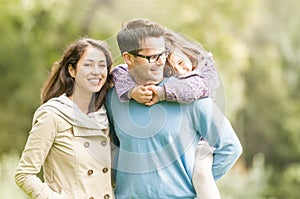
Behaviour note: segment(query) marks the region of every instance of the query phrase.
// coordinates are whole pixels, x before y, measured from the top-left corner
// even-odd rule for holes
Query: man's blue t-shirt
[[[228,120],[213,102],[210,98],[202,99],[189,104],[182,104],[163,101],[149,107],[138,103],[133,100],[126,102],[120,102],[113,88],[107,93],[106,104],[108,116],[110,120],[112,140],[117,147],[117,154],[114,159],[114,169],[116,169],[115,179],[116,187],[115,193],[117,199],[126,199],[130,198],[139,199],[151,199],[155,198],[166,199],[192,199],[197,197],[192,182],[192,174],[197,144],[200,137],[206,138],[211,146],[215,147],[213,165],[213,173],[215,180],[224,175],[233,165],[241,154],[242,149],[238,139]]]

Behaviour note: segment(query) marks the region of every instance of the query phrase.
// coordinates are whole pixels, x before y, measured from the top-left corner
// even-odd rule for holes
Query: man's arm
[[[112,179],[112,184],[113,188],[115,188],[116,178],[117,169],[118,159],[119,149],[120,143],[115,131],[113,119],[112,110],[112,106],[111,101],[112,103],[112,97],[113,89],[111,89],[107,92],[106,97],[105,105],[107,112],[107,114],[110,126],[110,133],[109,133],[111,145],[111,156],[112,164],[111,162],[112,171],[111,175]]]
[[[242,147],[240,142],[228,119],[225,116],[214,103],[211,98],[207,98],[202,100],[198,100],[196,104],[198,109],[201,114],[199,119],[200,121],[198,129],[202,137],[208,140],[210,145],[216,148],[214,152],[213,163],[212,169],[214,178],[216,180],[223,176],[223,175],[229,171],[236,162],[240,156],[242,152]]]

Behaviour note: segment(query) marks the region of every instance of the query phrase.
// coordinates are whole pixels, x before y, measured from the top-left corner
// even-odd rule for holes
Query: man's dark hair
[[[118,33],[117,36],[117,40],[119,48],[121,52],[121,54],[124,52],[133,52],[137,53],[141,50],[140,47],[141,43],[145,38],[152,37],[163,37],[164,35],[165,28],[163,27],[159,24],[148,19],[140,18],[136,18],[138,19],[133,19],[124,24],[123,24],[121,29]]]

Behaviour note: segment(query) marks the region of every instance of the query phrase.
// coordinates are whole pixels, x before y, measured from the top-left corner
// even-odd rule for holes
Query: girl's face
[[[191,60],[179,49],[177,48],[170,54],[169,58],[169,62],[175,71],[180,75],[182,75],[188,72],[191,72],[193,67],[192,64]]]
[[[89,95],[100,90],[105,83],[107,78],[107,72],[108,74],[107,67],[106,58],[103,52],[97,49],[92,47],[88,47],[86,51],[83,55],[79,60],[77,64],[76,71],[73,67],[69,66],[69,72],[71,76],[75,78],[74,87],[74,92],[79,93],[80,95],[84,94],[88,94]]]

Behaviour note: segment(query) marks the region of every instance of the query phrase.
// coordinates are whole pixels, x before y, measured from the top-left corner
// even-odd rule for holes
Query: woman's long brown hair
[[[109,73],[113,63],[111,54],[107,45],[105,42],[96,40],[89,38],[80,38],[80,39],[68,46],[65,51],[60,61],[52,66],[52,69],[42,89],[41,94],[41,99],[43,104],[53,97],[57,97],[65,93],[67,96],[71,96],[73,92],[74,84],[74,78],[70,76],[68,69],[69,65],[76,69],[79,60],[85,52],[89,46],[96,48],[102,51],[106,57],[107,69],[108,73],[107,76],[107,80],[99,92],[94,93],[93,98],[91,101],[90,108],[94,110],[89,111],[93,111],[98,110],[102,105],[104,101],[107,92],[111,84],[111,77]]]

